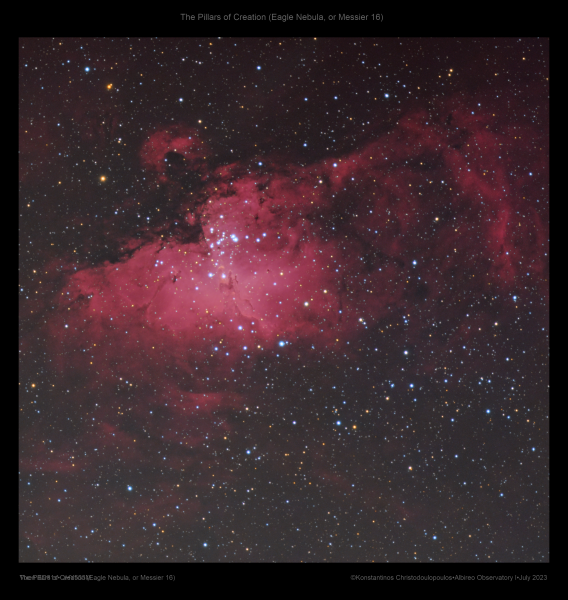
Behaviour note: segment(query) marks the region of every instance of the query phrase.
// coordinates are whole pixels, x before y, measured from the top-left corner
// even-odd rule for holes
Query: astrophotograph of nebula
[[[549,53],[547,39],[213,38],[20,38],[19,44],[19,562],[213,562],[440,563],[549,562],[548,412],[549,342]]]

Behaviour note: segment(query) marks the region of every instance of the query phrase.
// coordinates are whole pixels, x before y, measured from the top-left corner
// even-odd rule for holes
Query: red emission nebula
[[[204,508],[199,489],[212,486],[207,466],[214,463],[213,451],[233,429],[230,413],[252,409],[261,401],[262,373],[275,359],[300,367],[306,363],[354,364],[361,344],[372,332],[386,331],[393,319],[408,319],[400,347],[422,347],[414,358],[416,374],[429,374],[435,357],[454,348],[456,377],[460,369],[460,349],[479,328],[486,330],[494,318],[485,310],[478,313],[454,300],[461,294],[487,294],[501,299],[526,286],[546,298],[546,215],[535,202],[548,180],[546,155],[534,149],[541,134],[529,123],[508,123],[493,117],[507,110],[478,109],[475,102],[447,102],[434,116],[421,109],[411,110],[384,132],[350,152],[300,167],[277,157],[213,167],[209,147],[198,132],[180,123],[153,132],[140,147],[140,165],[153,190],[179,191],[180,176],[193,176],[194,186],[160,226],[141,223],[118,239],[122,254],[115,260],[76,267],[69,261],[63,286],[56,291],[55,307],[45,325],[49,357],[61,381],[71,382],[83,397],[69,394],[66,403],[83,402],[83,423],[72,438],[52,452],[39,442],[30,445],[22,468],[60,473],[63,487],[67,476],[84,477],[104,460],[135,469],[143,465],[139,482],[133,474],[131,486],[142,490],[144,474],[167,463],[171,477],[171,493],[154,502],[150,492],[137,495],[137,512],[142,520],[176,512],[191,520]],[[124,499],[113,497],[116,527],[132,522],[132,511]],[[455,325],[447,335],[433,334],[428,324],[441,314]],[[215,478],[231,485],[231,463],[216,462]],[[83,501],[77,486],[72,501],[77,508]],[[325,480],[315,461],[312,475]],[[507,161],[525,168],[511,173]],[[123,205],[135,215],[136,202]],[[41,538],[41,523],[32,528]],[[49,522],[42,535],[49,537]]]

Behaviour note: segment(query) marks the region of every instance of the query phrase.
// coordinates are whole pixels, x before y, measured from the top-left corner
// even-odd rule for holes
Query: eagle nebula
[[[27,364],[21,385],[21,553],[29,560],[95,561],[280,560],[300,561],[441,560],[516,560],[510,553],[537,512],[528,499],[523,470],[543,447],[544,386],[534,364],[546,353],[543,334],[548,322],[548,144],[546,127],[510,108],[517,101],[511,93],[491,98],[471,92],[408,105],[387,120],[376,119],[355,142],[339,151],[294,158],[280,152],[248,152],[232,160],[217,160],[214,137],[182,116],[143,130],[128,177],[144,184],[125,186],[108,211],[94,209],[68,216],[68,225],[76,231],[73,248],[47,254],[38,269],[48,287],[38,297],[32,286],[21,301],[21,351]],[[118,127],[109,129],[102,135],[116,140]],[[42,385],[38,369],[50,376]]]

